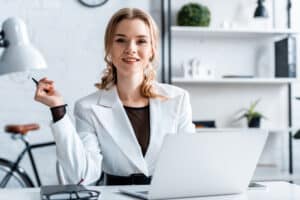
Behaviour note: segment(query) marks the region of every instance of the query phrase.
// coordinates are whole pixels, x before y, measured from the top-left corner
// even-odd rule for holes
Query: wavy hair
[[[144,73],[144,79],[141,86],[141,92],[142,96],[147,97],[154,98],[160,96],[156,92],[153,84],[156,78],[156,70],[155,70],[158,58],[157,51],[158,42],[159,36],[158,29],[156,24],[150,15],[139,9],[135,8],[123,8],[116,12],[112,17],[107,25],[104,39],[105,49],[105,55],[104,59],[106,63],[106,68],[104,69],[102,78],[100,83],[96,83],[95,86],[100,89],[104,89],[108,90],[117,83],[117,71],[110,58],[109,53],[111,49],[114,34],[117,26],[122,20],[127,19],[140,19],[149,27],[151,43],[153,55],[150,59],[149,65],[145,68]]]

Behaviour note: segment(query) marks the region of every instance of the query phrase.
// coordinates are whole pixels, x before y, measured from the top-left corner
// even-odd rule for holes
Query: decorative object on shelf
[[[194,125],[195,123],[196,128],[216,128],[215,121],[215,120],[204,120],[199,121],[193,121]]]
[[[273,21],[274,15],[269,16],[269,14],[267,10],[267,6],[264,4],[265,0],[258,0],[257,3],[257,8],[256,8],[254,13],[253,18],[250,22],[251,27],[254,28],[259,29],[263,29],[263,30],[267,28],[268,29],[274,28],[275,22]],[[268,10],[269,8],[273,14],[274,10],[272,10],[272,6],[268,6]],[[273,1],[269,3],[272,4],[270,3],[274,4],[274,1]],[[274,5],[273,6],[274,8]]]
[[[256,107],[260,100],[261,99],[257,99],[255,102],[251,103],[249,108],[248,109],[244,108],[242,110],[244,113],[236,120],[239,120],[245,118],[247,119],[247,124],[249,128],[259,128],[260,126],[261,117],[266,119],[266,118],[263,114],[255,110]]]
[[[234,23],[230,21],[225,20],[220,24],[220,28],[224,29],[228,29],[234,27]]]
[[[291,77],[296,78],[296,67],[297,59],[296,54],[297,56],[296,49],[296,38],[292,36],[288,36],[288,37],[281,40],[275,42],[275,77]]]
[[[300,129],[298,130],[297,130],[294,136],[295,139],[300,139]]]
[[[44,69],[47,67],[44,59],[41,53],[30,43],[25,23],[19,18],[9,18],[5,20],[2,27],[2,31],[0,33],[0,48],[4,48],[4,51],[2,52],[2,56],[0,56],[0,75],[15,73],[19,72],[22,73],[27,73],[30,71],[38,69]]]
[[[211,79],[215,78],[215,73],[213,68],[202,64],[200,60],[196,58],[194,58],[186,62],[183,63],[184,78],[203,79]]]
[[[81,4],[87,7],[93,8],[101,6],[108,2],[108,0],[78,0]]]
[[[209,26],[211,18],[211,14],[209,8],[200,4],[196,3],[189,3],[185,5],[179,10],[177,17],[177,24],[180,26]]]
[[[254,13],[254,17],[257,18],[257,17],[268,18],[269,16],[266,8],[263,4],[263,2],[266,0],[258,0],[257,2],[257,6]]]

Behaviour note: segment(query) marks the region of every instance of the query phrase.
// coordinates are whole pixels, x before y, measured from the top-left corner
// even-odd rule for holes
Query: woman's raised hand
[[[42,103],[50,107],[54,107],[62,105],[64,105],[63,98],[55,88],[54,86],[54,82],[53,81],[46,78],[42,78],[38,83],[37,86],[34,99],[37,101]]]

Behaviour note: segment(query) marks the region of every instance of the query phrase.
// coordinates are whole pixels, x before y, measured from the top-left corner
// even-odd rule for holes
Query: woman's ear
[[[112,63],[112,59],[111,54],[107,54],[107,57],[108,61]]]
[[[153,55],[152,55],[149,60],[151,63],[153,61],[154,57]]]
[[[154,50],[152,50],[152,52],[149,60],[150,60],[151,63],[154,59]]]

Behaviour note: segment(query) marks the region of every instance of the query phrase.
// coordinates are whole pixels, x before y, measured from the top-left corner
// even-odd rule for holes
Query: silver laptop
[[[252,131],[249,130],[241,132],[230,132],[226,131],[222,133],[218,132],[206,132],[191,134],[177,134],[167,135],[164,140],[157,164],[150,184],[147,191],[139,191],[133,187],[131,189],[119,190],[123,193],[144,199],[180,198],[217,195],[235,194],[242,193],[247,190],[249,184],[254,172],[268,135],[266,131],[258,130]]]

